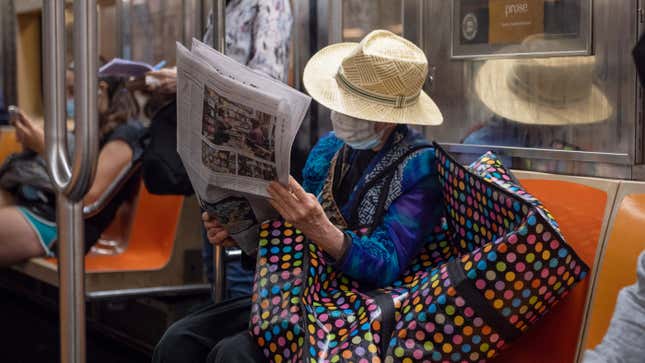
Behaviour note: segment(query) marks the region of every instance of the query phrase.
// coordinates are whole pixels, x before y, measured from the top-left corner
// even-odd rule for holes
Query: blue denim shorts
[[[57,237],[57,227],[55,223],[46,220],[36,215],[24,207],[19,207],[17,208],[36,233],[41,244],[47,255],[51,257],[53,254],[51,248]]]

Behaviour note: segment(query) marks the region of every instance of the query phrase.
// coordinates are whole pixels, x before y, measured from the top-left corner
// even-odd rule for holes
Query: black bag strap
[[[479,290],[475,287],[474,282],[465,275],[463,268],[459,259],[454,259],[447,263],[447,270],[449,278],[456,290],[484,321],[492,327],[505,341],[509,342],[515,340],[521,335],[521,331],[511,324],[496,310],[489,304]]]
[[[374,290],[366,293],[368,296],[372,297],[381,310],[381,328],[379,333],[381,340],[379,344],[380,356],[385,358],[395,325],[395,308],[393,299],[390,293],[388,293],[383,290]]]

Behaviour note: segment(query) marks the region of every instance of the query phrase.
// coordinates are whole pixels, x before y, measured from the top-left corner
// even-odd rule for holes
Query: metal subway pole
[[[213,14],[215,17],[213,40],[213,47],[222,53],[225,53],[226,49],[226,28],[225,24],[226,0],[213,0]],[[214,248],[213,264],[214,274],[214,299],[215,303],[219,303],[223,301],[224,279],[224,253],[222,245],[216,245]]]
[[[49,172],[57,193],[57,213],[59,256],[59,294],[61,363],[82,363],[86,362],[85,324],[84,257],[84,236],[82,208],[82,200],[92,183],[96,167],[98,152],[98,130],[96,102],[97,89],[96,0],[75,0],[74,5],[74,51],[75,73],[75,144],[72,164],[68,155],[65,104],[65,27],[64,14],[65,0],[44,0],[43,33],[44,54],[45,134],[46,157]]]
[[[343,41],[343,0],[329,0],[328,7],[328,44],[333,44],[338,43]]]

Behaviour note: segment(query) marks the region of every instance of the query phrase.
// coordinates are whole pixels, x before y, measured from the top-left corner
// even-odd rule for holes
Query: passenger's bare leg
[[[0,189],[0,208],[15,205],[15,200],[12,194],[2,189]]]
[[[36,233],[17,208],[13,207],[0,208],[0,267],[9,266],[23,261],[33,257],[45,256],[45,251],[40,243]]]

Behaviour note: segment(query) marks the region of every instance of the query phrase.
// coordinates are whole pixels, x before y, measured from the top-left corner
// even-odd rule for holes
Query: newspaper
[[[288,183],[291,149],[297,132],[307,112],[311,99],[302,93],[280,82],[242,65],[194,39],[191,51],[177,42],[177,145],[179,153],[203,208],[220,221],[246,253],[252,250],[251,242],[257,244],[257,227],[260,222],[276,216],[266,199],[266,188],[271,181],[278,180],[284,184]]]

